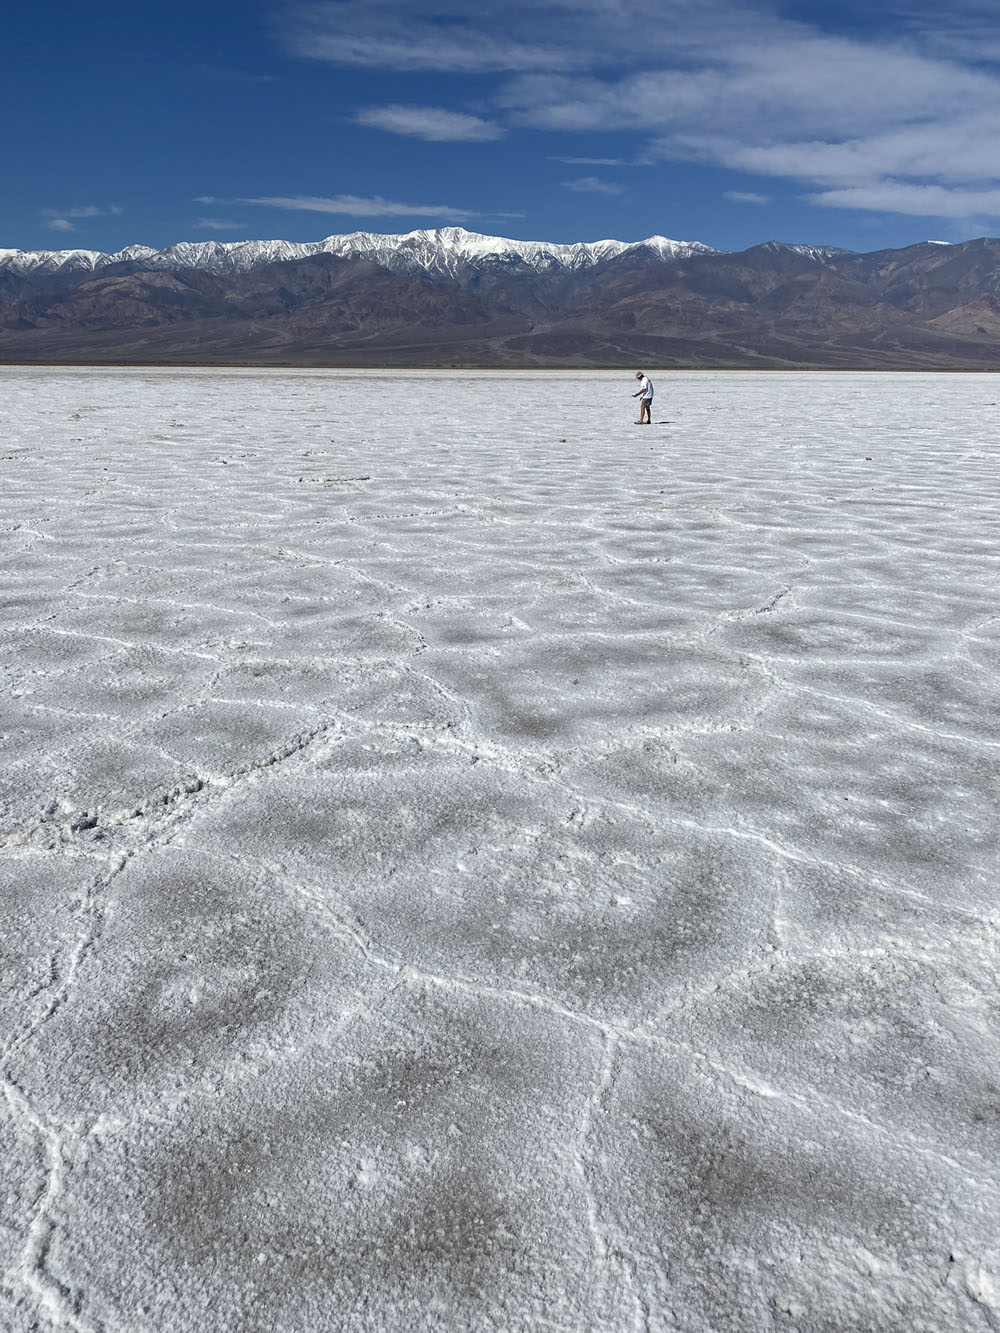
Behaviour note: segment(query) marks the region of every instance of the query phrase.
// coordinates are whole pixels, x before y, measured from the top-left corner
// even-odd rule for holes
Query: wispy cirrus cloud
[[[550,159],[568,165],[611,166],[624,166],[629,164],[623,159],[615,158],[560,156],[554,156]]]
[[[267,196],[240,198],[231,202],[288,211],[295,211],[363,217],[431,217],[457,223],[469,220],[480,215],[472,211],[441,204],[430,205],[398,203],[378,196],[365,198],[353,195],[343,194],[330,197],[304,196]]]
[[[995,0],[956,0],[944,10],[939,0],[881,0],[879,7],[884,22],[890,24],[900,39],[919,43],[924,49],[948,58],[979,65],[1000,62],[1000,34]],[[870,14],[870,0],[848,0],[846,7],[848,15],[858,14],[864,17]]]
[[[564,75],[545,80],[527,74],[510,81],[500,93],[516,123],[561,131],[639,130],[648,134],[647,151],[652,159],[708,163],[764,177],[788,179],[808,187],[810,203],[949,218],[966,212],[963,196],[972,185],[992,211],[992,182],[1000,183],[1000,168],[993,148],[1000,133],[1000,79],[994,71],[920,53],[908,47],[828,36],[774,20],[771,41],[737,49],[723,40],[698,55],[688,40],[684,62],[664,70],[647,70],[618,79]]]
[[[43,208],[40,213],[43,217],[55,219],[71,219],[76,220],[121,215],[123,210],[118,205],[113,205],[107,208],[100,208],[96,204],[65,209]]]
[[[610,196],[623,194],[623,187],[618,184],[602,180],[594,176],[585,176],[562,182],[563,186],[575,192],[601,194]]]
[[[696,162],[794,182],[818,205],[852,208],[898,211],[927,210],[922,216],[953,217],[976,194],[991,211],[1000,171],[994,148],[1000,134],[1000,15],[993,0],[953,0],[944,25],[939,4],[926,0],[844,0],[843,9],[803,19],[786,18],[770,0],[663,0],[653,20],[642,0],[511,0],[500,11],[460,0],[322,0],[287,10],[286,44],[305,58],[374,68],[494,76],[486,97],[503,123],[520,128],[594,135],[609,131],[632,131],[644,139],[635,154],[644,162]]]
[[[192,226],[195,230],[220,232],[225,231],[235,231],[244,230],[244,225],[238,222],[223,219],[202,217],[194,220]]]
[[[47,219],[48,230],[67,233],[76,231],[75,223],[79,221],[121,215],[123,210],[115,204],[107,208],[101,208],[95,205],[85,205],[65,209],[45,208],[40,210],[41,216]]]
[[[410,5],[391,0],[338,0],[294,5],[285,14],[280,33],[289,51],[305,59],[343,65],[403,71],[438,71],[458,73],[477,73],[580,68],[587,59],[573,53],[570,44],[557,37],[512,38],[509,33],[524,31],[513,11],[530,7],[516,2],[504,7],[492,22],[489,11],[454,0],[414,0]]]
[[[756,205],[765,205],[771,202],[771,196],[756,192],[744,191],[724,191],[722,197],[732,202]]]
[[[501,7],[488,6],[483,0],[312,0],[288,4],[282,9],[277,32],[286,48],[301,58],[344,66],[359,66],[403,72],[420,70],[461,74],[575,73],[594,69],[655,67],[667,56],[719,37],[718,21],[726,21],[725,37],[736,45],[753,39],[763,25],[752,0],[662,0],[654,17],[644,0],[509,0]]]
[[[988,189],[953,189],[935,185],[922,185],[888,180],[866,185],[854,185],[815,193],[809,196],[810,202],[823,207],[857,209],[878,212],[889,212],[915,216],[966,220],[1000,218],[1000,187]]]
[[[395,104],[385,106],[362,108],[354,116],[355,123],[400,135],[416,137],[428,141],[487,141],[504,137],[506,130],[479,117],[441,108]]]

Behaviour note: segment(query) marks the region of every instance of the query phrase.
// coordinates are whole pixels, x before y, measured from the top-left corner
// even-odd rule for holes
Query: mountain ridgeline
[[[633,367],[1000,369],[1000,239],[984,238],[952,246],[932,242],[862,255],[829,247],[766,243],[735,254],[656,236],[632,244],[612,240],[568,245],[517,241],[446,228],[397,236],[355,233],[306,244],[280,241],[180,244],[161,251],[135,245],[116,253],[0,250],[0,362],[310,365]]]

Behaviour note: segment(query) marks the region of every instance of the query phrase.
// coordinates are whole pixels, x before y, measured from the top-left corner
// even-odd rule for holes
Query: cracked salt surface
[[[998,1037],[998,463],[992,381],[963,375],[663,374],[654,429],[632,428],[627,374],[0,370],[2,659],[6,678],[0,817],[0,1114],[0,1329],[63,1333],[232,1330],[981,1330],[1000,1327],[1000,1041]]]

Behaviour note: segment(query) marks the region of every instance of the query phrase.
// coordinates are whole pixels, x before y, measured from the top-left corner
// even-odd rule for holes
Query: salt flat
[[[4,716],[2,755],[0,1328],[109,1333],[295,1330],[983,1330],[1000,1328],[1000,1121],[997,844],[1000,655],[997,380],[985,375],[657,374],[652,428],[634,428],[631,373],[8,370],[0,371]]]

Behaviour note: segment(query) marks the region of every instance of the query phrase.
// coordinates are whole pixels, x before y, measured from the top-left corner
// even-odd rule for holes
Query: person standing
[[[640,417],[634,424],[651,424],[651,406],[654,394],[652,382],[642,371],[636,371],[636,379],[640,381],[638,392],[632,396],[640,398]]]

